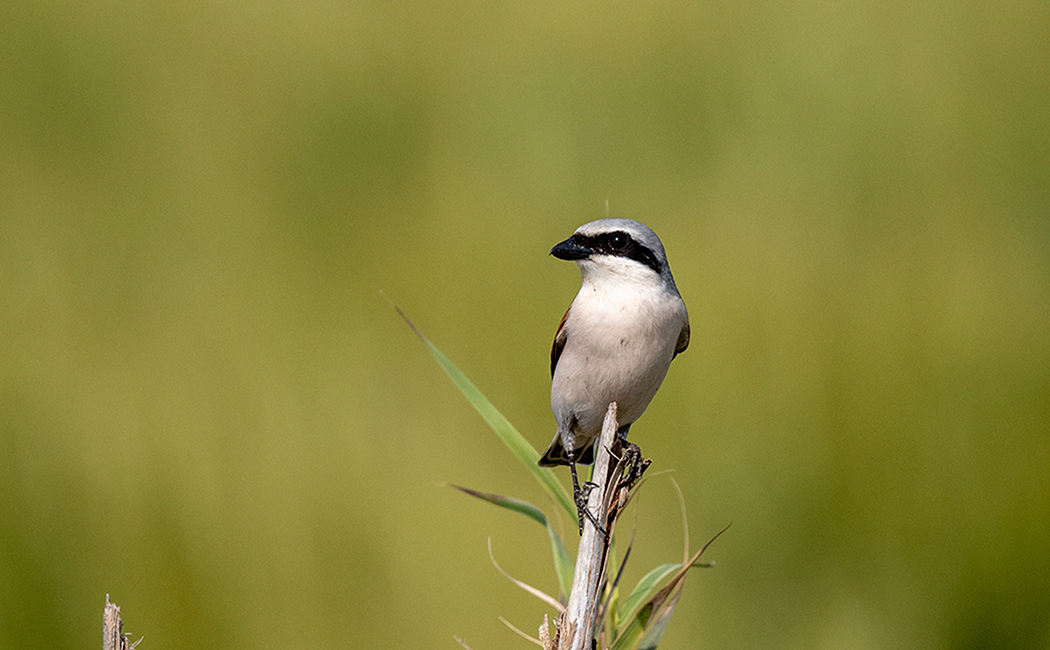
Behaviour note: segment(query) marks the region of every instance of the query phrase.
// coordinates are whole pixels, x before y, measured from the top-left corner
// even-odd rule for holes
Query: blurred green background
[[[446,481],[550,504],[441,373],[380,293],[397,303],[539,448],[551,439],[547,346],[579,282],[577,269],[546,254],[577,225],[610,214],[643,220],[662,236],[693,321],[693,341],[631,437],[683,487],[694,549],[732,521],[705,557],[718,567],[691,575],[663,648],[1050,648],[1050,2],[998,2],[414,2],[10,2],[0,8],[0,647],[81,648],[97,643],[105,594],[122,606],[126,629],[147,648],[459,648],[527,647],[497,617],[533,632],[548,608],[509,584],[488,563],[487,537],[504,569],[542,589],[556,590],[546,537],[538,525],[443,488]],[[656,564],[681,560],[682,532],[677,495],[667,476],[650,480],[625,522],[638,530],[628,583]]]

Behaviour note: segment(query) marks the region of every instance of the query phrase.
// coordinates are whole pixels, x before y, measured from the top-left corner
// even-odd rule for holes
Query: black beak
[[[579,260],[589,258],[593,252],[591,248],[579,244],[574,236],[554,246],[550,252],[551,255],[563,260]]]

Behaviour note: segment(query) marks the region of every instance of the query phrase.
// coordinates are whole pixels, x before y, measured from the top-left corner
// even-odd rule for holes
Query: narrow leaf
[[[661,604],[648,620],[643,635],[635,647],[639,650],[655,650],[668,626],[684,584],[682,580],[675,585],[670,597]]]
[[[482,492],[452,484],[452,487],[464,493],[506,509],[522,514],[532,519],[538,523],[546,527],[548,525],[547,518],[539,508],[525,501],[510,497]]]
[[[433,357],[459,390],[488,424],[506,446],[536,479],[544,490],[575,520],[577,515],[574,503],[566,488],[557,479],[551,469],[537,465],[540,455],[470,380],[435,346],[423,335],[395,304],[395,310],[423,343]]]
[[[635,615],[641,604],[655,592],[658,585],[681,568],[681,564],[664,564],[653,569],[640,580],[627,598],[623,602],[619,611],[619,620],[627,620]]]
[[[551,542],[553,559],[556,576],[561,590],[561,595],[567,598],[571,591],[574,574],[574,561],[567,550],[564,544],[552,526],[548,523],[546,527]]]
[[[546,530],[551,544],[554,567],[559,586],[563,595],[567,595],[571,590],[574,568],[574,562],[561,539],[543,512],[537,507],[525,501],[505,496],[482,492],[455,485],[450,486],[469,495],[526,516],[543,526]]]
[[[727,530],[728,526],[710,540],[683,565],[679,568],[668,584],[663,587],[640,611],[636,619],[643,624],[644,630],[637,644],[621,646],[623,648],[634,648],[638,650],[654,650],[657,646],[669,623],[684,584],[684,579],[689,569],[696,565],[698,559],[714,541]],[[642,621],[642,613],[651,612],[646,619]]]
[[[627,625],[619,633],[611,647],[611,650],[626,650],[635,648],[642,637],[645,630],[645,625],[652,613],[652,604],[646,604]]]

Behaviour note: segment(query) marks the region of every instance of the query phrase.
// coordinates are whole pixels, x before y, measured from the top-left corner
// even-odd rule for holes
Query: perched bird
[[[686,307],[677,289],[661,241],[651,229],[636,221],[624,219],[604,219],[581,225],[570,238],[556,245],[550,254],[561,259],[575,261],[581,270],[582,286],[560,323],[551,352],[551,403],[558,429],[546,453],[538,460],[541,466],[571,465],[575,479],[574,463],[591,464],[594,458],[594,441],[599,437],[609,402],[617,402],[620,438],[625,439],[630,426],[642,415],[663,381],[673,358],[687,348],[691,334]]]

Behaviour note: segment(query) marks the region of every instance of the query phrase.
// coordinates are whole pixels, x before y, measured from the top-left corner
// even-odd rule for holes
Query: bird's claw
[[[621,457],[626,468],[621,481],[621,485],[631,486],[640,479],[652,461],[643,457],[639,446],[633,443],[624,440],[621,452]]]
[[[588,481],[578,485],[574,491],[574,499],[578,515],[578,527],[582,535],[584,518],[590,521],[595,528],[603,537],[606,536],[606,532],[599,522],[594,514],[589,510],[587,502],[592,491],[598,487],[596,483]]]

